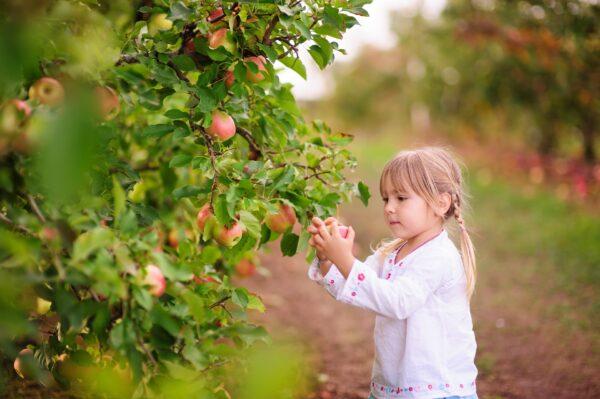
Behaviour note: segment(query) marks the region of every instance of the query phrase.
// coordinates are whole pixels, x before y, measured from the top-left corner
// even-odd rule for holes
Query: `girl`
[[[355,259],[352,250],[355,233],[351,226],[345,239],[340,235],[336,218],[328,218],[325,222],[315,217],[308,229],[312,236],[309,242],[317,250],[317,256],[309,268],[308,277],[323,286],[336,300],[376,312],[374,333],[375,355],[370,386],[371,394],[369,399],[406,398],[430,399],[435,398],[477,398],[475,382],[477,371],[474,361],[476,345],[469,305],[474,288],[476,266],[473,246],[461,215],[466,203],[461,170],[448,151],[437,147],[426,147],[410,151],[403,151],[386,164],[380,178],[380,191],[384,205],[384,218],[395,239],[381,243],[364,262]],[[461,254],[449,238],[444,224],[453,217],[457,220],[461,233]]]

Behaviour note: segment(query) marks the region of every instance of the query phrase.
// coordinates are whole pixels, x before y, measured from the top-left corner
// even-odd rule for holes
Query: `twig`
[[[247,129],[237,126],[236,129],[238,134],[240,134],[249,144],[251,148],[252,149],[260,154],[262,153],[259,148],[251,134]]]
[[[25,234],[37,238],[29,229],[25,227],[14,222],[4,214],[0,212],[0,221],[4,223],[12,228]]]
[[[227,296],[212,304],[207,308],[209,309],[213,309],[215,307],[220,306],[229,299],[231,298],[231,296]]]
[[[270,36],[277,23],[279,20],[279,15],[277,14],[273,16],[273,17],[270,21],[265,31],[265,33],[262,40],[262,43],[266,45],[270,45],[271,41]]]
[[[218,177],[219,175],[216,166],[215,158],[216,158],[213,146],[213,142],[209,135],[205,131],[203,127],[197,126],[199,131],[203,136],[207,144],[207,149],[208,149],[214,174],[213,181],[211,186],[210,209],[213,210],[214,198],[217,186]]]
[[[35,200],[31,194],[27,194],[27,198],[30,205],[36,216],[40,222],[44,224],[46,223],[46,219],[42,213],[41,212]]]

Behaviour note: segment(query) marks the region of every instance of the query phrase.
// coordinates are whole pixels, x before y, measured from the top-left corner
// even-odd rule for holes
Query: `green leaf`
[[[156,304],[153,308],[150,313],[150,317],[152,321],[160,326],[165,329],[168,333],[174,337],[177,337],[179,334],[180,326],[177,320],[170,315],[160,304]]]
[[[168,257],[163,253],[157,252],[153,252],[152,255],[154,259],[166,278],[173,281],[189,281],[193,278],[193,274],[190,269],[188,265],[182,263],[174,265],[170,262]]]
[[[113,188],[112,193],[113,191],[114,207],[113,212],[115,220],[118,221],[121,214],[125,210],[126,202],[126,196],[124,191],[116,176],[113,175]]]
[[[174,130],[175,126],[171,124],[158,124],[156,125],[151,125],[146,127],[142,132],[143,137],[147,137],[159,138],[164,136],[168,133],[172,132]]]
[[[312,36],[309,29],[308,28],[301,20],[294,20],[293,24],[298,30],[302,35],[302,36],[308,40],[312,39]]]
[[[250,212],[243,210],[239,211],[240,219],[241,223],[245,226],[247,232],[253,237],[260,239],[261,226],[259,220]]]
[[[322,71],[326,67],[328,63],[328,60],[325,54],[321,48],[317,45],[312,45],[308,50],[309,53],[313,59]]]
[[[290,57],[285,57],[279,60],[280,62],[300,75],[303,79],[307,80],[307,75],[305,66],[299,58],[297,58],[289,56]]]
[[[257,310],[262,313],[266,312],[265,311],[265,306],[259,297],[253,295],[249,295],[248,306],[247,304],[247,309],[252,309]]]
[[[194,88],[196,94],[198,98],[198,103],[196,107],[199,111],[205,113],[212,112],[217,106],[217,101],[212,92],[206,88],[198,87]]]
[[[85,259],[96,250],[110,246],[113,242],[114,236],[112,230],[106,228],[98,227],[82,234],[75,240],[73,251],[73,261],[79,261]]]
[[[297,250],[299,240],[299,236],[293,233],[286,233],[283,237],[280,244],[280,248],[284,256],[290,256],[290,257],[295,255]]]
[[[243,288],[236,288],[232,293],[232,301],[243,309],[247,307],[249,300],[247,293],[247,291]]]
[[[180,167],[185,166],[190,163],[191,159],[192,161],[192,156],[187,154],[178,154],[172,158],[169,164],[169,167]]]
[[[170,18],[168,19],[175,20],[187,20],[189,16],[190,16],[192,12],[182,1],[179,1],[171,5],[170,12]]]
[[[186,112],[182,111],[178,109],[171,109],[166,112],[165,111],[165,116],[171,119],[182,119],[186,120],[189,118],[189,114]]]
[[[370,197],[370,194],[368,186],[366,185],[361,181],[358,184],[358,188],[360,195],[361,200],[365,206],[368,206],[368,202]]]
[[[196,66],[192,58],[186,55],[177,55],[172,58],[173,63],[181,70],[184,71],[192,71],[196,70]]]
[[[202,188],[198,186],[190,185],[185,185],[187,186],[180,187],[174,190],[172,194],[173,198],[177,200],[181,199],[181,198],[197,196],[198,195],[207,192]]]

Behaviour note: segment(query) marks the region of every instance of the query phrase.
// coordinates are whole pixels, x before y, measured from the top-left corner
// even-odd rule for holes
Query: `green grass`
[[[526,260],[533,265],[534,277],[549,280],[553,289],[567,293],[577,301],[577,311],[583,311],[589,316],[580,320],[583,328],[597,328],[600,314],[600,304],[598,300],[598,289],[600,281],[600,219],[561,201],[546,190],[538,189],[529,194],[523,194],[521,189],[505,181],[495,178],[485,184],[476,178],[470,178],[468,182],[473,198],[473,214],[474,222],[482,233],[477,241],[483,245],[488,257],[492,256],[509,257],[515,261]],[[562,303],[548,310],[556,316],[568,316],[570,311],[574,311],[568,303]]]

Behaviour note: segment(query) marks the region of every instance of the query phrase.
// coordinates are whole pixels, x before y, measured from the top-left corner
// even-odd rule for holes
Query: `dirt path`
[[[544,311],[550,302],[567,300],[559,294],[551,293],[544,277],[532,278],[523,274],[530,268],[519,267],[522,273],[509,274],[496,270],[483,270],[480,277],[477,294],[472,305],[472,310],[478,346],[477,361],[479,370],[478,393],[480,398],[499,399],[525,398],[529,399],[594,398],[600,397],[600,368],[598,362],[598,348],[592,348],[586,336],[575,330],[569,332]],[[290,258],[280,257],[278,247],[273,244],[271,253],[262,257],[263,264],[273,273],[270,278],[257,275],[239,282],[263,297],[268,312],[254,319],[265,324],[274,336],[297,336],[311,349],[311,356],[323,381],[313,398],[367,399],[373,351],[372,336],[374,316],[366,311],[337,302],[321,288],[307,278],[303,254]]]

